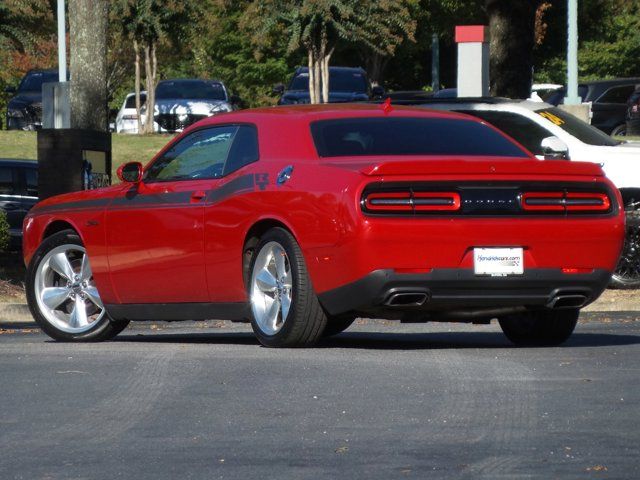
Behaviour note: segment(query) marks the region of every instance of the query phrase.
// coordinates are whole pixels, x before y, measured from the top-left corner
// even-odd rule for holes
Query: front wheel
[[[317,342],[325,328],[327,319],[313,289],[301,250],[294,237],[287,231],[281,228],[272,228],[262,237],[256,248],[251,262],[249,282],[249,294],[252,316],[252,327],[258,339],[265,347],[294,347],[311,346]]]
[[[579,309],[564,309],[560,310],[543,310],[527,312],[523,314],[510,315],[498,319],[503,332],[510,341],[519,346],[555,346],[564,343],[572,334],[578,321]]]
[[[82,342],[107,340],[114,337],[127,326],[128,321],[114,321],[108,316],[93,280],[93,275],[86,251],[78,235],[73,230],[64,230],[45,239],[35,253],[29,265],[27,272],[26,291],[28,304],[33,317],[45,333],[56,340]]]

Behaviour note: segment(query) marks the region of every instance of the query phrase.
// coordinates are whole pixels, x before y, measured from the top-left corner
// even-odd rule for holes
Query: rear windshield
[[[164,81],[158,84],[156,91],[156,99],[178,99],[201,100],[217,100],[226,101],[226,94],[224,88],[220,83],[216,82],[200,81],[197,80],[193,81]]]
[[[311,131],[318,154],[322,157],[357,156],[433,155],[495,156],[502,157],[517,157],[528,158],[529,154],[501,134],[489,127],[471,120],[432,118],[354,118],[318,121],[311,125]]]
[[[22,81],[19,87],[19,92],[41,92],[43,83],[57,82],[59,78],[58,72],[47,71],[45,72],[29,72],[26,77]]]
[[[127,97],[125,107],[127,109],[132,109],[136,108],[136,105],[135,101],[136,101],[135,95],[134,95]],[[145,106],[144,105],[146,101],[146,94],[141,93],[140,96],[141,106]]]

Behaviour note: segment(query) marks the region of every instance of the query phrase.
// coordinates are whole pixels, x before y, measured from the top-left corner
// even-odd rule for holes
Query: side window
[[[147,170],[145,180],[150,181],[164,181],[211,178],[217,178],[222,176],[225,162],[239,128],[238,126],[223,126],[199,130],[192,133],[174,145]]]
[[[0,166],[0,195],[11,195],[16,194],[14,187],[13,173],[13,169],[9,167],[4,167]]]
[[[484,111],[473,110],[469,111],[461,111],[461,113],[465,113],[479,118],[484,120],[505,133],[521,144],[535,155],[542,155],[541,141],[545,138],[553,135],[553,134],[527,117],[513,113],[496,111]]]
[[[611,88],[604,93],[595,103],[611,103],[626,104],[629,98],[635,89],[635,85],[625,85],[623,86],[615,87]]]
[[[26,185],[26,196],[38,197],[38,170],[35,168],[28,168],[24,169]]]
[[[244,166],[257,161],[259,157],[257,131],[256,127],[245,125],[239,126],[229,153],[227,161],[225,165],[223,174],[226,175],[235,171]]]

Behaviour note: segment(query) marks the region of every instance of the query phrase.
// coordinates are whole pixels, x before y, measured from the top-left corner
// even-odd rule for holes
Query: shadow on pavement
[[[456,349],[473,348],[516,348],[500,332],[466,332],[420,333],[347,332],[320,341],[315,348],[371,349],[378,350]],[[239,332],[235,333],[149,333],[133,335],[122,334],[113,341],[120,342],[161,343],[258,345],[258,340],[250,333]],[[632,335],[589,333],[576,333],[561,347],[565,348],[619,346],[640,344],[640,336]]]

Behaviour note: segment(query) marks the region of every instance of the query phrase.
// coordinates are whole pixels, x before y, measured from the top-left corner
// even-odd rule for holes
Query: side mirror
[[[7,86],[4,91],[8,94],[15,94],[16,92],[16,88],[12,86]]]
[[[374,99],[378,99],[384,96],[385,94],[385,90],[382,86],[378,85],[372,87],[372,96]]]
[[[122,182],[126,183],[130,183],[137,184],[141,182],[143,174],[143,165],[139,162],[130,162],[120,166],[117,170],[117,176]]]
[[[563,141],[558,138],[554,136],[550,136],[543,139],[541,142],[542,151],[544,155],[545,159],[569,159],[569,150],[567,145]]]
[[[272,92],[277,95],[281,95],[284,93],[285,89],[285,88],[284,84],[280,83],[273,86]]]

